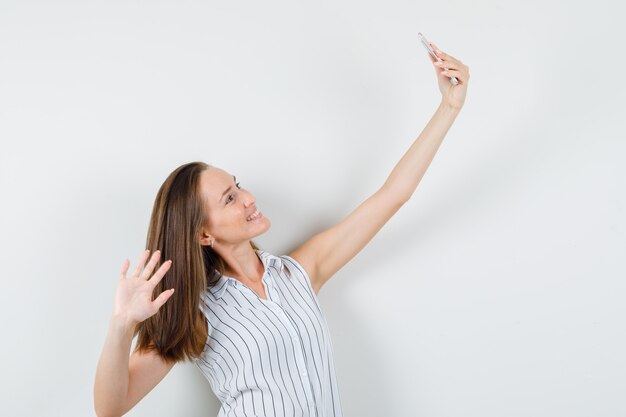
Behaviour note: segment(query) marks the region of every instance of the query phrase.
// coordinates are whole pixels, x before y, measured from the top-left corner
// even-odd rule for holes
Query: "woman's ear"
[[[202,246],[210,246],[212,247],[215,241],[215,240],[212,236],[208,234],[203,231],[199,231],[200,235],[199,242]]]

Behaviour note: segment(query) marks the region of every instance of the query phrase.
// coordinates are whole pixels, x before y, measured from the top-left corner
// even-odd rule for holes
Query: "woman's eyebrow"
[[[221,201],[225,195],[225,194],[229,192],[229,191],[232,187],[233,186],[230,186],[223,192],[222,196],[221,196],[219,201],[221,202]],[[233,175],[233,179],[236,184],[236,177],[237,176]]]

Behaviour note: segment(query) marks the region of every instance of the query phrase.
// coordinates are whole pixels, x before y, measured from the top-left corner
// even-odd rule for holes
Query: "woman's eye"
[[[231,200],[232,202],[231,196],[232,198],[234,194],[230,194],[227,198],[226,203],[227,205]],[[240,185],[239,184],[241,183],[237,182],[236,185],[236,187],[240,189]]]

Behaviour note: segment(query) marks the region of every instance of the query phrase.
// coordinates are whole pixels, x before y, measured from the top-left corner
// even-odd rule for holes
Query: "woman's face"
[[[215,245],[236,244],[249,240],[267,231],[272,223],[260,213],[253,220],[248,220],[249,216],[255,213],[257,209],[254,196],[244,188],[239,186],[233,175],[216,167],[211,167],[200,173],[200,183],[201,193],[203,197],[208,220],[202,237],[211,236],[215,239]],[[210,240],[202,241],[203,245],[210,244]]]

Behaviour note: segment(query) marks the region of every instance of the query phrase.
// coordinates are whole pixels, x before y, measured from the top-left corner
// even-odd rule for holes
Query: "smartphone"
[[[420,37],[421,42],[430,54],[432,56],[438,61],[442,61],[436,54],[432,47],[431,47],[429,42],[427,40],[422,33],[418,33],[419,39]],[[450,81],[453,85],[457,85],[458,81],[456,77],[452,76],[451,75]]]

